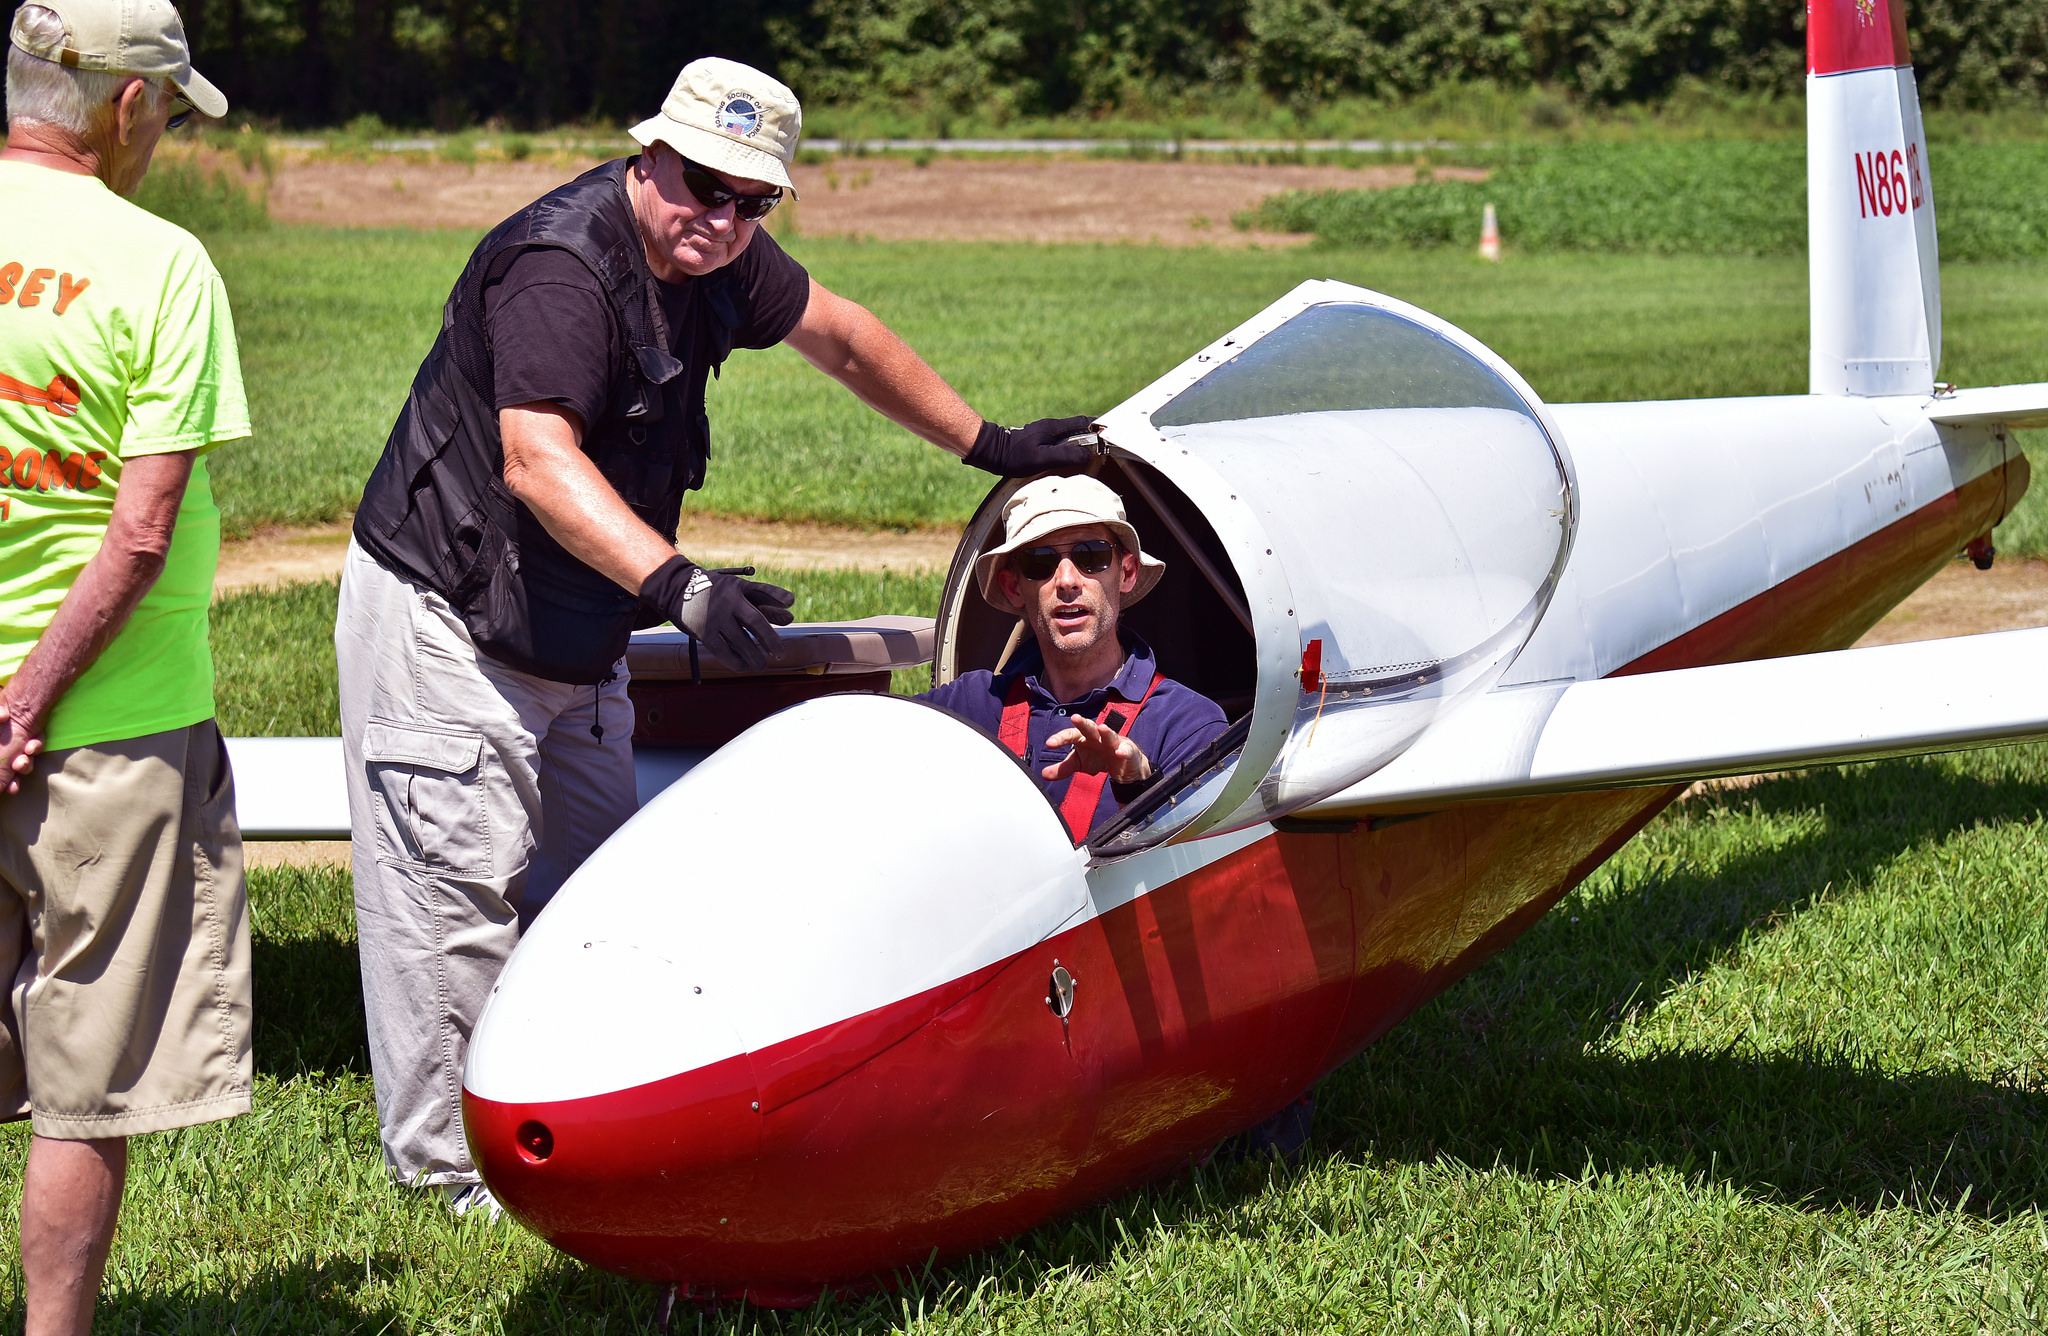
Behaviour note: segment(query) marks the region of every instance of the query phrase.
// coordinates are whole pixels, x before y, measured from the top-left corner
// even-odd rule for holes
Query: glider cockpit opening
[[[1187,802],[1186,790],[1202,788],[1202,776],[1226,773],[1247,732],[1259,681],[1254,630],[1229,552],[1197,505],[1159,471],[1135,458],[1105,452],[1092,461],[1088,471],[1118,493],[1147,553],[1166,564],[1160,583],[1121,619],[1153,647],[1161,672],[1217,702],[1233,725],[1222,741],[1174,773],[1165,775],[1091,842],[1091,847],[1110,841],[1120,851],[1166,838],[1158,813],[1162,809],[1175,816],[1199,814],[1207,804]],[[974,591],[974,560],[1002,541],[1002,509],[1021,481],[1000,483],[987,497],[966,530],[949,575],[938,618],[934,683],[942,683],[975,669],[1000,669],[1029,633],[1023,621],[990,606]]]
[[[1101,419],[1099,453],[1089,470],[1119,493],[1147,548],[1167,562],[1165,581],[1127,617],[1156,649],[1161,671],[1219,702],[1232,726],[1208,751],[1160,779],[1089,842],[1096,859],[1115,858],[1163,841],[1269,821],[1344,788],[1394,759],[1444,713],[1492,688],[1541,620],[1569,554],[1577,508],[1569,458],[1541,400],[1502,359],[1461,331],[1404,303],[1342,283],[1309,282]],[[992,491],[963,537],[940,607],[934,680],[1000,664],[1024,633],[1019,621],[988,606],[973,592],[973,560],[1000,541],[1000,512],[1015,483]]]

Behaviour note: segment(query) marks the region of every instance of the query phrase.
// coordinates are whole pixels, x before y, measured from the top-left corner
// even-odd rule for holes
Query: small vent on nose
[[[1055,1016],[1064,1021],[1071,1013],[1074,1001],[1076,982],[1067,969],[1057,965],[1052,972],[1049,982],[1046,1003]]]
[[[515,1134],[515,1141],[521,1157],[530,1163],[538,1164],[547,1160],[551,1155],[554,1148],[554,1140],[551,1130],[544,1124],[535,1120],[528,1120],[520,1125]]]

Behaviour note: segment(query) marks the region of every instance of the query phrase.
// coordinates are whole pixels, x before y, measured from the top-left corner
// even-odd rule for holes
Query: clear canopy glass
[[[1486,362],[1455,341],[1404,315],[1360,301],[1314,305],[1263,337],[1153,413],[1151,421],[1165,436],[1215,468],[1259,515],[1287,577],[1308,669],[1287,743],[1257,794],[1228,824],[1275,816],[1342,789],[1390,761],[1457,699],[1491,688],[1535,628],[1568,552],[1572,513],[1568,469],[1530,402]]]

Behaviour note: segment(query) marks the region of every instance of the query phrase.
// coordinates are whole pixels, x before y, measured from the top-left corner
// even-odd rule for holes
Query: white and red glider
[[[929,656],[939,680],[999,661],[1015,626],[972,594],[971,560],[999,539],[1000,486],[965,532],[930,643],[911,624],[792,629],[782,672],[741,680],[702,660],[693,685],[670,633],[635,646],[646,806],[571,879],[522,940],[473,1036],[463,1094],[471,1148],[489,1184],[518,1220],[576,1257],[632,1277],[791,1304],[988,1244],[1179,1166],[1267,1117],[1523,931],[1697,777],[2048,736],[2048,630],[1852,651],[1861,633],[2008,513],[2029,482],[2012,427],[2048,424],[2048,384],[1956,391],[1936,384],[1940,320],[1930,179],[1897,0],[1813,0],[1809,18],[1813,393],[1801,397],[1546,406],[1502,358],[1426,311],[1340,282],[1308,282],[1099,420],[1100,470],[1169,567],[1166,583],[1131,614],[1173,675],[1222,702],[1234,725],[1211,753],[1163,780],[1081,848],[1011,755],[961,722],[874,689],[884,668]],[[235,744],[251,831],[303,835],[346,829],[338,773],[323,799],[256,777],[266,764],[308,775],[291,742]]]

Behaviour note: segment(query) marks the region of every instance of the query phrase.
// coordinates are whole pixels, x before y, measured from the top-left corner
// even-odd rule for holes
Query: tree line
[[[777,72],[809,102],[888,103],[943,117],[974,112],[1031,115],[1195,107],[1215,91],[1253,89],[1301,110],[1341,97],[1404,98],[1455,82],[1553,86],[1594,105],[1656,100],[1689,78],[1744,94],[1797,94],[1803,73],[1804,7],[1800,0],[1408,0],[755,0],[743,5],[611,0],[181,0],[197,63],[244,109],[292,125],[328,125],[371,113],[391,123],[455,128],[493,117],[521,126],[640,117],[657,107],[682,61],[700,54],[723,54]],[[2048,0],[1909,0],[1909,33],[1924,97],[1934,104],[1976,107],[2048,96]]]

